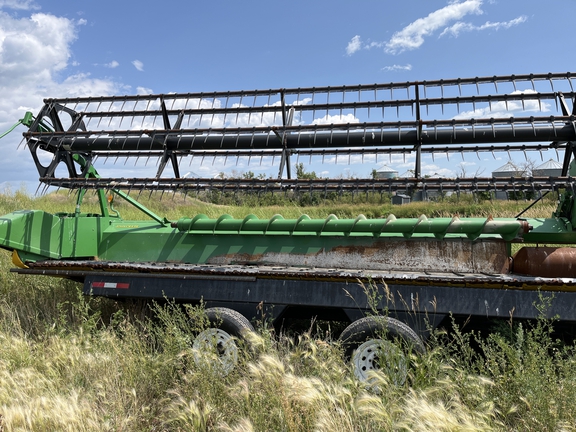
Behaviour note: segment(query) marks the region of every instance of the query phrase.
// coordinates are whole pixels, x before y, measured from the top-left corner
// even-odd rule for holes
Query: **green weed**
[[[497,327],[485,337],[458,327],[431,331],[426,354],[411,357],[409,375],[404,386],[393,385],[381,371],[374,374],[378,394],[355,380],[340,344],[334,341],[331,332],[316,332],[313,324],[299,335],[276,335],[264,321],[241,349],[237,368],[225,377],[194,363],[191,341],[207,325],[202,306],[184,306],[165,302],[157,304],[138,302],[115,303],[109,300],[82,296],[79,286],[69,281],[10,273],[10,254],[0,253],[0,426],[6,430],[39,431],[69,430],[78,431],[330,431],[574,431],[576,422],[576,346],[554,339],[553,322],[544,318],[532,323],[509,322]],[[166,197],[157,205],[154,196],[147,203],[153,211],[173,217],[203,213],[214,216],[229,212],[237,218],[256,211],[261,218],[280,212],[291,218],[308,211],[314,216],[332,212],[344,218],[360,212],[378,217],[393,211],[398,217],[455,213],[477,215],[476,203],[453,203],[442,209],[431,202],[391,208],[386,203],[333,204],[317,207],[232,208],[216,206],[192,198]],[[0,207],[5,212],[23,208],[41,208],[55,212],[72,203],[74,198],[64,194],[33,199],[17,192],[11,199],[0,194]],[[126,206],[118,205],[124,217],[141,217]],[[502,208],[485,205],[482,211],[498,213]],[[506,203],[506,213],[518,211],[513,203]],[[376,295],[371,301],[378,304],[382,299]],[[86,205],[97,207],[92,197]]]

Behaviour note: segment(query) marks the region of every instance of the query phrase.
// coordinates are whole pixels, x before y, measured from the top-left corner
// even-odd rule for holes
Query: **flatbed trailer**
[[[389,339],[399,338],[416,351],[423,351],[426,334],[452,316],[486,321],[493,318],[524,319],[555,317],[565,326],[576,324],[576,257],[575,156],[576,128],[571,72],[349,86],[203,93],[48,99],[39,114],[27,116],[24,137],[44,185],[78,189],[76,211],[51,214],[38,210],[16,211],[0,218],[0,247],[12,251],[17,273],[67,278],[83,284],[83,294],[118,299],[168,300],[205,305],[212,328],[200,333],[194,343],[220,346],[223,363],[229,364],[235,338],[253,329],[251,321],[265,314],[278,327],[293,317],[351,322],[340,337],[352,358],[357,376],[366,380],[368,371],[380,366],[392,350]],[[425,196],[430,193],[529,193],[538,201],[549,192],[558,193],[558,208],[549,218],[525,218],[522,213],[512,218],[399,218],[395,217],[340,219],[332,214],[323,219],[246,216],[238,220],[226,214],[214,219],[200,214],[171,221],[155,214],[131,196],[144,191],[192,195],[215,191],[240,193],[327,194],[400,193]],[[422,175],[422,153],[562,152],[561,175],[542,177],[528,175],[505,178],[427,178]],[[410,154],[415,158],[413,177],[398,179],[292,179],[291,157],[345,157],[369,155]],[[183,159],[194,158],[279,158],[279,176],[272,178],[211,179],[181,176]],[[95,169],[98,160],[159,158],[156,175],[146,177],[101,177]],[[107,193],[136,207],[146,216],[146,220],[122,220]],[[96,190],[101,213],[81,213],[81,206],[87,190]]]
[[[226,307],[240,311],[251,320],[259,318],[263,306],[267,316],[276,321],[286,316],[318,317],[325,320],[353,321],[377,310],[385,310],[392,317],[403,317],[423,335],[450,315],[467,317],[528,319],[561,317],[563,321],[576,322],[576,309],[574,305],[576,278],[547,278],[505,274],[418,272],[375,272],[350,269],[313,269],[293,267],[230,265],[221,266],[207,265],[139,263],[88,261],[51,261],[23,269],[13,269],[18,273],[68,278],[83,283],[83,294],[118,299],[172,300],[188,303],[205,303],[207,307]],[[373,305],[368,293],[371,288],[382,294]],[[540,308],[543,296],[550,299],[544,311]]]

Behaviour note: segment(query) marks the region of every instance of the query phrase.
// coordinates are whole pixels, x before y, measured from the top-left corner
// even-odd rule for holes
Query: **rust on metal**
[[[410,271],[383,271],[342,268],[314,268],[285,265],[223,265],[144,262],[140,263],[75,260],[48,260],[29,264],[29,268],[11,270],[23,274],[43,274],[64,277],[83,277],[89,273],[100,272],[129,273],[135,277],[153,274],[157,277],[208,278],[224,279],[231,278],[278,278],[304,280],[333,281],[353,283],[370,280],[389,284],[429,286],[441,286],[459,288],[480,288],[495,289],[576,291],[576,279],[556,276],[549,277],[539,276],[528,276],[516,274],[459,272],[452,271],[436,272],[422,271],[416,268]]]
[[[342,245],[329,250],[323,249],[316,253],[308,254],[267,252],[256,254],[233,254],[216,256],[209,260],[207,264],[224,265],[251,264],[256,265],[276,265],[325,269],[330,268],[345,268],[357,270],[369,269],[379,271],[401,271],[412,269],[422,272],[498,273],[507,268],[508,256],[505,242],[498,240],[472,242],[464,239],[449,239],[439,240],[426,238],[415,240],[389,238],[385,240],[378,240],[369,245]]]
[[[562,247],[523,247],[512,257],[512,270],[514,273],[533,276],[556,278],[576,278],[576,248]]]

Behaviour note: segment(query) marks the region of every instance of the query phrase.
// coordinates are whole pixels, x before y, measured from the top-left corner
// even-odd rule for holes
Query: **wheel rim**
[[[220,329],[210,328],[201,332],[195,339],[193,343],[194,360],[199,367],[213,370],[223,376],[228,375],[234,368],[238,361],[238,348],[233,337],[228,333]]]
[[[380,371],[387,375],[392,383],[396,385],[403,385],[406,380],[407,374],[407,360],[402,350],[390,341],[377,339],[373,339],[365,342],[359,346],[353,354],[352,361],[355,376],[360,380],[366,382],[370,382],[370,371]]]

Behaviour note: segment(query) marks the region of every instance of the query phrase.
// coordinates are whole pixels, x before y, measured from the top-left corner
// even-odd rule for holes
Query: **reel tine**
[[[102,99],[100,99],[100,103],[99,101],[98,105],[96,109],[96,112],[99,112],[100,111],[100,107],[102,103]],[[96,127],[99,127],[100,125],[101,120],[102,122],[102,116],[99,116],[99,120]]]
[[[25,142],[25,141],[26,140],[24,136],[20,141],[17,147],[17,150],[19,150]]]
[[[130,128],[132,128],[134,123],[135,115],[132,115],[131,118],[130,124]],[[132,108],[133,111],[136,111],[136,109],[138,101],[134,101],[134,104]]]
[[[522,93],[521,99],[522,103],[522,108],[524,112],[526,110],[525,105],[524,93],[523,95]]]

